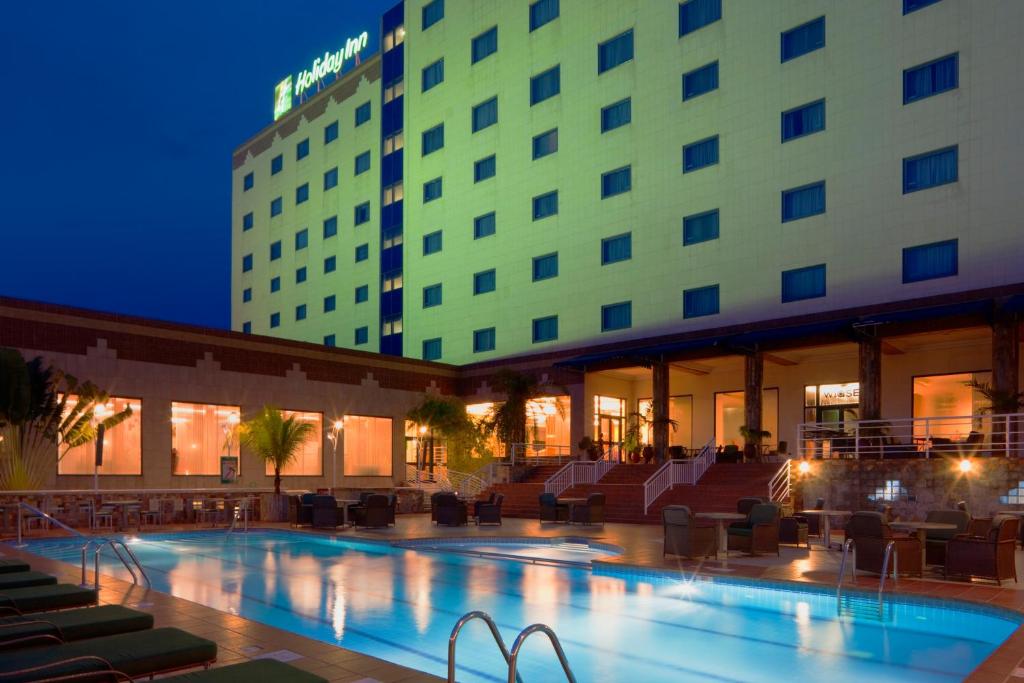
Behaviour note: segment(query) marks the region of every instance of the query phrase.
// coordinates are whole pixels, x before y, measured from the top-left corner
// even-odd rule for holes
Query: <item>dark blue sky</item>
[[[272,121],[273,87],[280,79],[309,65],[314,58],[342,46],[347,37],[370,31],[369,52],[377,52],[380,14],[399,0],[176,0],[172,2],[63,0],[46,2],[26,1],[0,3],[0,76],[4,85],[0,108],[3,161],[0,165],[0,295],[45,301],[217,327],[229,327],[231,151]]]

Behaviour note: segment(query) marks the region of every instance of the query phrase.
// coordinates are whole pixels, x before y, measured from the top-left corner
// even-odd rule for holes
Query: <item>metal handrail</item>
[[[94,587],[98,589],[100,577],[99,558],[104,547],[110,546],[111,550],[129,572],[132,577],[133,584],[139,585],[139,575],[145,580],[147,587],[151,587],[151,582],[142,565],[132,550],[122,541],[118,539],[101,538],[97,539],[90,539],[82,548],[82,586],[86,585],[86,553],[95,543],[94,558]],[[124,550],[131,562],[123,555],[120,548]],[[138,569],[138,576],[132,566]]]
[[[653,474],[644,483],[644,509],[645,515],[652,504],[666,491],[672,489],[676,484],[691,485],[696,485],[713,463],[715,455],[714,437],[705,444],[694,458],[685,460],[679,459],[668,460]]]
[[[514,641],[510,656],[508,676],[508,683],[514,683],[518,680],[517,665],[519,652],[526,639],[531,635],[539,631],[547,635],[553,647],[569,683],[576,683],[576,679],[573,673],[557,636],[553,630],[545,624],[535,623],[522,630]]]
[[[841,561],[837,585],[836,598],[837,596],[837,615],[841,609],[842,587],[845,574],[848,554],[852,551],[853,557],[853,564],[852,577],[856,580],[856,551],[854,539],[848,537],[843,545]]]
[[[249,524],[249,514],[251,506],[250,499],[245,497],[234,510],[231,524],[226,532],[229,534],[236,530],[236,526],[241,516],[243,523],[242,533],[247,533]]]
[[[463,626],[474,619],[481,619],[486,623],[507,665],[511,668],[511,657],[508,649],[493,619],[485,612],[477,610],[466,613],[460,618],[454,626],[449,638],[448,651],[447,683],[455,683],[456,661],[456,642]],[[514,683],[522,683],[521,678],[516,674],[510,673],[509,682]]]
[[[787,458],[770,481],[768,487],[769,500],[772,502],[781,502],[786,501],[789,497],[791,489],[791,460]]]
[[[881,606],[883,597],[883,593],[887,576],[889,560],[891,556],[893,560],[893,583],[898,585],[898,550],[894,541],[890,540],[886,545],[883,561],[881,578],[879,584],[878,597],[879,605]]]
[[[83,534],[70,526],[58,520],[51,515],[23,501],[19,501],[17,509],[18,513],[17,520],[17,543],[16,547],[24,547],[22,530],[23,522],[23,518],[22,509],[32,512],[34,516],[43,518],[63,529],[64,529],[80,537],[85,537]]]

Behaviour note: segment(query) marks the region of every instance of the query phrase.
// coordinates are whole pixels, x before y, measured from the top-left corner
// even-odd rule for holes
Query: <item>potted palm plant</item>
[[[990,405],[980,411],[992,415],[992,455],[998,454],[1009,455],[1008,448],[1009,444],[1016,443],[1018,438],[1017,432],[1019,428],[1008,416],[1018,413],[1024,404],[1024,392],[1016,392],[997,389],[988,383],[971,380],[965,384],[982,395]]]
[[[764,439],[771,439],[771,432],[766,430],[752,429],[743,424],[739,429],[740,434],[743,438],[745,443],[744,448],[744,460],[755,460],[760,462],[761,454],[760,447]]]
[[[285,418],[280,410],[272,406],[265,406],[256,417],[239,425],[240,442],[264,461],[272,465],[274,472],[274,494],[261,497],[261,518],[267,521],[287,521],[288,497],[281,494],[281,469],[295,458],[300,448],[316,431],[311,423],[300,420],[295,415]]]

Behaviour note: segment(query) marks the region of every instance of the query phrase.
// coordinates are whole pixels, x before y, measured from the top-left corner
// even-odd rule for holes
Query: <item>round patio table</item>
[[[922,556],[921,565],[922,569],[926,564],[926,552],[925,548],[927,531],[932,530],[953,530],[957,528],[957,525],[949,523],[930,522],[922,521],[899,521],[888,523],[891,528],[915,532],[920,543]]]
[[[696,512],[693,517],[711,520],[715,522],[717,543],[716,548],[716,560],[720,552],[724,551],[728,555],[727,539],[725,528],[725,522],[731,522],[745,520],[747,516],[739,513],[719,512]]]
[[[821,525],[823,545],[827,549],[831,549],[831,519],[834,517],[841,517],[853,515],[851,511],[828,509],[806,509],[800,511],[801,514],[810,515],[817,515],[821,517]]]

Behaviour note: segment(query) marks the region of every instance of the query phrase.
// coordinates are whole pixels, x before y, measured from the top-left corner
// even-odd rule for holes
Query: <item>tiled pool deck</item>
[[[784,546],[779,557],[742,557],[734,554],[730,559],[697,561],[663,557],[660,526],[608,524],[603,527],[539,523],[535,520],[507,519],[502,526],[435,527],[427,514],[399,516],[397,527],[379,530],[340,529],[327,535],[393,540],[447,537],[583,537],[622,547],[623,554],[602,560],[610,564],[674,572],[817,584],[835,587],[841,554],[813,545],[811,550]],[[101,602],[125,605],[153,613],[158,626],[177,626],[219,643],[218,666],[287,650],[300,656],[291,664],[338,682],[388,683],[442,680],[433,676],[206,607],[202,605],[106,577],[102,580]],[[948,582],[928,575],[923,579],[899,579],[897,592],[943,599],[965,600],[1024,612],[1024,586],[1010,582],[1001,587],[991,583]],[[1020,628],[967,679],[972,683],[1024,683],[1024,628]],[[35,568],[55,574],[63,581],[77,583],[80,579],[78,567],[5,548],[3,554],[29,557]],[[877,589],[878,577],[859,576],[856,585],[866,589]],[[1024,552],[1017,551],[1018,575],[1024,578]],[[160,531],[197,528],[191,525],[183,527],[159,527]],[[262,528],[287,528],[287,525],[263,524]]]

